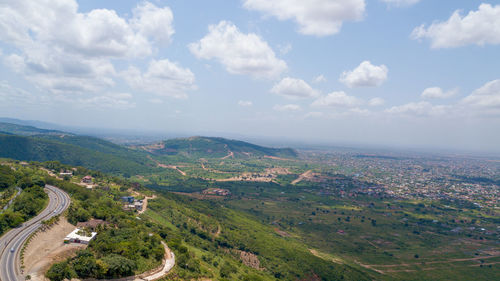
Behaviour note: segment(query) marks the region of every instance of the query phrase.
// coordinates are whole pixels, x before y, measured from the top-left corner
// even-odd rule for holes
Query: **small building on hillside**
[[[142,200],[138,200],[134,202],[134,208],[138,211],[142,211],[143,207],[143,202]]]
[[[90,176],[88,175],[82,178],[82,183],[88,184],[92,184],[93,180],[94,179]]]
[[[135,198],[132,196],[123,196],[125,197],[121,197],[122,202],[128,203],[132,204],[134,202]]]
[[[73,172],[71,171],[62,171],[58,174],[61,176],[69,176],[69,177],[73,176]]]
[[[230,191],[226,189],[216,188],[209,188],[207,189],[202,191],[202,194],[209,195],[226,196],[230,195],[231,193]]]
[[[64,238],[64,243],[72,243],[89,244],[89,242],[93,239],[94,239],[97,234],[96,232],[89,232],[79,228],[77,228],[74,230]]]

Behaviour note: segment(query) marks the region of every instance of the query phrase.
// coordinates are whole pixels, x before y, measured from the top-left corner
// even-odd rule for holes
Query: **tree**
[[[7,166],[0,166],[0,189],[4,189],[15,184],[15,178],[13,174],[12,175],[12,170]]]
[[[105,273],[99,265],[91,252],[87,250],[78,253],[78,255],[72,266],[75,271],[80,278],[86,278],[93,277],[97,278],[101,276],[101,275]]]
[[[112,278],[118,278],[133,275],[136,268],[136,264],[131,260],[116,254],[110,254],[112,255],[105,256],[102,260],[107,266],[106,276]]]
[[[220,270],[220,276],[223,277],[230,277],[230,275],[237,272],[236,266],[235,268],[231,263],[225,262],[222,266]]]
[[[61,281],[65,279],[71,279],[73,276],[72,271],[67,262],[63,262],[61,263],[57,263],[51,266],[51,267],[46,274],[46,277],[50,279],[52,281]]]

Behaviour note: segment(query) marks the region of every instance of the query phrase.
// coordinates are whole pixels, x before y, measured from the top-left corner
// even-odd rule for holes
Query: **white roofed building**
[[[72,243],[89,244],[89,242],[93,239],[94,239],[97,234],[97,232],[90,232],[77,228],[76,229],[66,236],[64,240],[65,243]]]

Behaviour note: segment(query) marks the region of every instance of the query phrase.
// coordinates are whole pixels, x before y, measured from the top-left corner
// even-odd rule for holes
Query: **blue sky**
[[[277,138],[315,143],[395,146],[500,151],[500,32],[500,1],[362,0],[327,0],[305,1],[293,0],[189,1],[46,1],[37,1],[2,1],[0,7],[0,115],[24,119],[34,119],[76,126],[154,130],[168,133],[224,135]]]

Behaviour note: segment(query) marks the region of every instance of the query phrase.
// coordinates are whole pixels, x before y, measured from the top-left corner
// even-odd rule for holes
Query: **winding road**
[[[34,218],[18,227],[8,232],[0,238],[0,281],[13,281],[24,280],[23,273],[20,266],[20,256],[23,245],[30,235],[36,231],[41,226],[41,222],[62,213],[70,204],[70,199],[68,194],[57,187],[46,185],[45,190],[48,194],[49,198],[48,206],[38,215]]]

